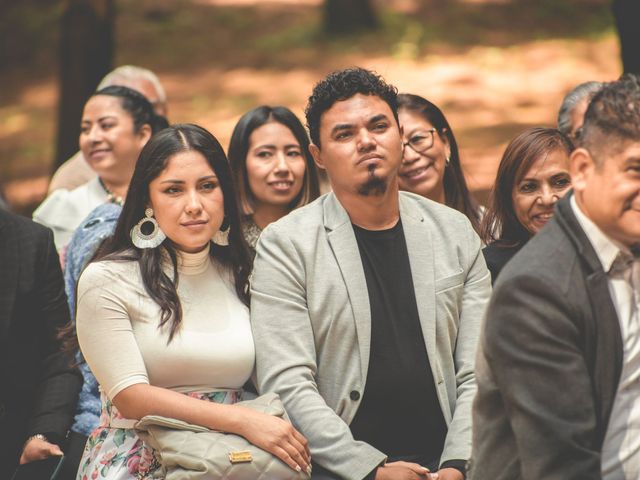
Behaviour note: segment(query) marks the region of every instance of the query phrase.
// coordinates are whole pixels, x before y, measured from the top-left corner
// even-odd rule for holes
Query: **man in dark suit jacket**
[[[631,256],[640,239],[640,83],[637,77],[627,76],[604,86],[588,108],[579,147],[570,156],[574,191],[557,204],[555,217],[508,263],[498,280],[487,312],[476,367],[478,391],[474,405],[474,432],[470,478],[475,480],[518,479],[553,480],[640,479],[640,437],[637,433],[640,422],[640,321],[638,310],[640,291],[640,263]]]
[[[60,449],[72,420],[82,379],[78,371],[71,366],[73,359],[60,351],[60,343],[57,339],[58,329],[70,321],[62,274],[51,231],[29,220],[0,209],[0,479],[10,478],[19,461],[23,463],[61,454]]]

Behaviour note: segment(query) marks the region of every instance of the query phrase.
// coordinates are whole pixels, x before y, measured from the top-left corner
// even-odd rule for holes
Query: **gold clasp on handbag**
[[[243,451],[229,452],[228,455],[229,459],[232,464],[241,463],[245,463],[252,462],[252,453],[248,450]]]

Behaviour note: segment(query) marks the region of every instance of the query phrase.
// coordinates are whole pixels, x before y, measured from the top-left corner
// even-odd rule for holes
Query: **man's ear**
[[[595,160],[594,160],[589,151],[584,148],[577,148],[571,153],[570,160],[570,171],[573,190],[579,192],[583,191],[589,178],[590,178],[596,168]]]
[[[320,151],[319,147],[312,143],[311,143],[308,148],[312,156],[317,167],[324,170],[325,168],[324,164],[321,158]]]

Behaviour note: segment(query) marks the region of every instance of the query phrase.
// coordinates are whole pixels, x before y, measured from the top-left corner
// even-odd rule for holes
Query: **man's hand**
[[[459,470],[452,468],[444,468],[430,475],[433,480],[464,480],[464,476]]]
[[[45,459],[52,456],[61,456],[64,454],[57,445],[50,443],[39,438],[33,438],[28,441],[24,448],[21,456],[19,462],[21,465],[35,461]]]
[[[376,473],[375,480],[425,480],[431,478],[428,469],[417,464],[408,462],[398,461],[400,462],[392,462],[378,468]]]

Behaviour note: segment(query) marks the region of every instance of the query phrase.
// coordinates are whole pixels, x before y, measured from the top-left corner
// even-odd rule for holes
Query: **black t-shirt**
[[[368,443],[391,457],[408,457],[418,459],[424,464],[438,460],[442,452],[447,431],[446,423],[440,406],[420,324],[406,243],[400,220],[393,228],[381,231],[371,231],[353,226],[358,245],[366,279],[371,311],[371,340],[369,365],[365,389],[360,407],[350,426],[354,438]]]

